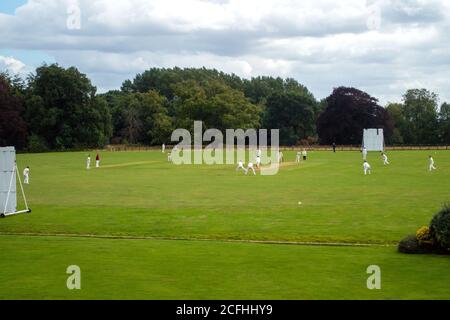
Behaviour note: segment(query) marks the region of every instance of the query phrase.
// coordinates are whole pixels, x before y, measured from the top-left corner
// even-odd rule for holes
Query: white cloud
[[[0,70],[6,70],[12,73],[17,74],[18,74],[25,69],[26,65],[22,62],[12,57],[10,57],[0,56]]]
[[[40,50],[52,55],[62,65],[75,65],[90,76],[101,89],[118,88],[123,80],[150,67],[210,67],[247,77],[262,75],[293,77],[308,86],[317,97],[321,98],[329,94],[334,86],[345,85],[357,86],[380,98],[383,103],[389,100],[399,100],[405,89],[411,86],[423,85],[438,92],[444,100],[450,100],[450,88],[447,76],[450,72],[450,1],[440,0],[278,0],[73,0],[29,0],[27,4],[17,10],[15,16],[0,15],[0,48],[21,50]],[[81,28],[73,31],[67,28],[67,7],[79,3],[81,15]]]

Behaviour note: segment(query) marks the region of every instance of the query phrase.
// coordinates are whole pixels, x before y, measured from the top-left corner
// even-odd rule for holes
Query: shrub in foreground
[[[446,251],[450,252],[450,205],[445,205],[433,218],[430,225],[430,234],[432,238],[433,238],[438,249],[442,251]]]
[[[398,251],[402,253],[413,254],[423,254],[428,252],[428,250],[424,247],[420,245],[419,241],[416,237],[416,235],[410,235],[401,240],[398,246]]]
[[[408,236],[401,240],[398,246],[398,251],[403,253],[416,254],[429,253],[450,254],[450,205],[445,205],[433,218],[430,224],[430,228],[425,226],[418,229],[415,235]]]

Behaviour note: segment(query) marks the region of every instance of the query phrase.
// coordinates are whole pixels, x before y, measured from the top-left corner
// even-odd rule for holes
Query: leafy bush
[[[416,237],[415,235],[410,235],[401,240],[398,246],[398,251],[402,253],[415,254],[421,254],[426,253],[429,251],[428,250],[420,245],[419,241]]]
[[[441,210],[441,211],[436,214],[433,218],[430,225],[430,233],[435,242],[437,246],[440,250],[449,251],[450,253],[450,205],[446,204]]]
[[[424,226],[420,228],[416,231],[416,238],[420,241],[428,241],[432,240],[429,227],[425,226]]]
[[[416,231],[416,237],[418,241],[420,246],[431,251],[433,250],[434,246],[434,242],[429,227],[425,226],[420,228]]]

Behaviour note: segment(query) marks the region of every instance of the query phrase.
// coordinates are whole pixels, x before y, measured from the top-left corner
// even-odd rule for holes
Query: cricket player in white
[[[254,169],[254,166],[252,162],[249,162],[248,165],[246,172],[246,176],[248,173],[248,171],[252,170],[253,174],[256,175],[256,173]]]
[[[370,164],[366,161],[364,161],[363,166],[364,171],[364,175],[367,175],[367,172],[370,176],[371,172],[371,168]]]
[[[362,152],[363,160],[367,160],[367,149],[364,147],[363,146]]]
[[[278,161],[279,163],[283,162],[283,154],[280,150],[278,153]]]
[[[261,164],[261,160],[260,156],[257,156],[256,159],[256,166],[259,170]]]
[[[257,152],[256,156],[260,158],[262,154],[261,149],[258,149]]]
[[[28,166],[23,170],[24,182],[24,184],[29,184],[29,176],[30,170]]]
[[[391,163],[389,163],[387,155],[384,153],[382,153],[382,157],[384,165],[388,165]]]
[[[168,162],[172,162],[172,156],[170,151],[168,154]]]
[[[162,147],[162,153],[165,153],[165,145],[163,142]]]
[[[430,154],[429,159],[429,170],[430,172],[434,170],[436,170],[435,164],[434,160]]]
[[[299,163],[301,162],[301,153],[299,150],[296,155],[296,162]]]
[[[304,162],[305,161],[307,160],[307,153],[306,149],[303,149],[302,154]]]
[[[242,160],[239,160],[238,163],[238,168],[237,166],[236,171],[239,171],[241,169],[245,172],[247,173],[247,171],[245,167],[244,168],[244,164]]]
[[[90,165],[91,161],[90,155],[88,155],[86,164],[86,168],[89,169],[90,169]]]

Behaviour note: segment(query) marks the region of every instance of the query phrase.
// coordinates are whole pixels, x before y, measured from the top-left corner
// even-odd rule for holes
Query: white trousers
[[[371,173],[371,169],[364,169],[364,173],[366,176],[368,172],[369,176]]]
[[[24,184],[29,184],[29,175],[24,175]]]
[[[246,173],[247,175],[248,171],[252,170],[253,174],[256,175],[256,173],[254,169],[254,167],[249,167],[248,169],[247,167]]]
[[[96,160],[96,168],[99,168],[100,160]]]

